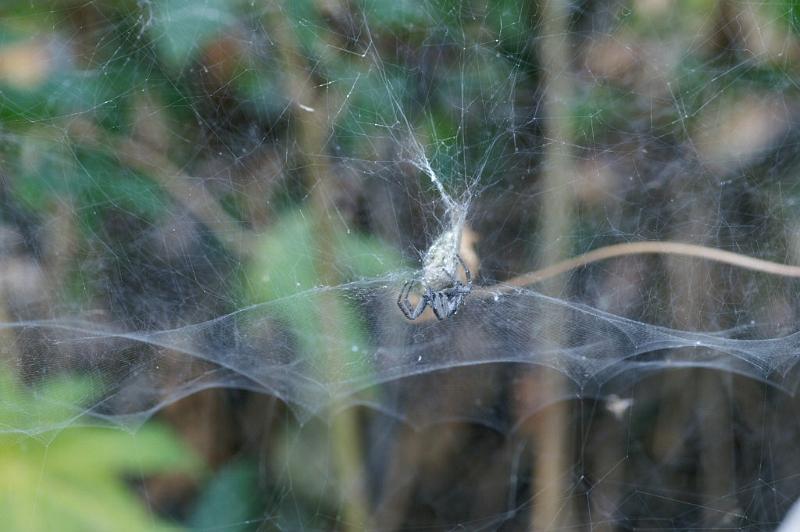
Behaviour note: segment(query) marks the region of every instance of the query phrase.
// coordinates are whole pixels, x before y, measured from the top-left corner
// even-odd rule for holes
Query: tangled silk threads
[[[466,218],[467,206],[454,203],[449,213],[450,222],[446,229],[434,241],[423,256],[422,284],[426,287],[437,290],[452,284],[452,279],[456,277],[459,262],[458,255],[461,244],[461,237]]]

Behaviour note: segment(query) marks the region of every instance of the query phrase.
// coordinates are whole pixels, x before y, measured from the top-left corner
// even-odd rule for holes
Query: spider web
[[[246,529],[460,527],[471,529],[775,528],[799,494],[795,415],[798,368],[798,188],[797,6],[792,2],[490,2],[260,2],[164,0],[36,6],[11,1],[0,24],[0,355],[4,372],[24,385],[34,402],[0,392],[1,433],[35,436],[46,443],[67,428],[98,424],[134,430],[204,397],[215,397],[241,426],[220,425],[214,440],[246,441],[228,454],[208,487],[259,484],[261,497],[239,515],[196,512],[188,524]],[[456,269],[458,254],[473,273],[474,287],[457,314],[438,322],[429,310],[412,323],[395,304],[405,281],[440,289]],[[81,380],[81,387],[53,387],[54,377]],[[252,479],[239,460],[270,470]],[[251,413],[267,403],[268,419]]]

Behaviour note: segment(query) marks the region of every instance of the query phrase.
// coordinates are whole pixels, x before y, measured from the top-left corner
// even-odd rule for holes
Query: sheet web
[[[154,1],[50,3],[11,2],[0,14],[0,450],[32,440],[44,451],[32,462],[46,472],[81,434],[121,434],[145,445],[140,467],[123,473],[143,488],[128,502],[148,519],[204,529],[528,529],[775,529],[800,493],[795,406],[798,381],[798,172],[797,6],[785,1],[478,2]],[[410,281],[410,302],[464,280],[465,268],[472,274],[473,288],[454,314],[438,321],[430,308],[413,321],[405,318],[396,304],[402,287]],[[18,518],[33,530],[52,514]],[[30,497],[44,508],[51,504],[46,487]],[[193,465],[179,461],[181,445],[198,457]],[[164,480],[177,473],[187,476],[179,486]]]

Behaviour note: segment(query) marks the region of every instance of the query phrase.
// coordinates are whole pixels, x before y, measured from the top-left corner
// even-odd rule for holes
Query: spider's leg
[[[411,279],[404,284],[399,293],[397,301],[398,306],[408,320],[413,320],[411,306],[408,300],[408,296],[413,283]]]
[[[465,293],[459,293],[449,301],[450,306],[449,311],[451,315],[455,315],[463,303],[465,297]]]
[[[428,304],[428,300],[426,295],[422,295],[416,307],[409,312],[411,313],[406,316],[412,321],[418,318],[423,312]],[[410,304],[407,298],[405,302],[407,305],[410,310]]]
[[[401,311],[408,320],[413,321],[421,315],[428,303],[427,299],[424,294],[415,308],[412,308],[411,304],[408,298],[411,289],[413,285],[413,281],[408,281],[403,286],[398,297],[397,304]]]
[[[434,313],[438,320],[443,320],[450,315],[448,304],[448,299],[443,292],[435,292],[431,294],[431,307]]]
[[[408,298],[407,293],[404,297],[404,293],[408,287],[409,292],[411,284],[412,286],[413,281],[409,280],[402,286],[400,291],[398,295],[397,303],[399,307],[403,310],[403,306],[405,302],[403,300]]]
[[[456,257],[464,270],[467,283],[467,286],[471,288],[472,280],[471,272],[470,271],[463,260],[458,253],[457,255],[456,253]]]
[[[460,286],[465,288],[467,293],[471,292],[472,281],[472,277],[470,271],[463,260],[459,254],[455,254],[457,259],[461,265],[465,273],[466,285],[462,283],[450,272],[443,268],[443,270],[453,283],[454,287],[458,287]]]

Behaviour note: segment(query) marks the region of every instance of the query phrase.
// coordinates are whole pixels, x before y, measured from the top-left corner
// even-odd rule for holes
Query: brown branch
[[[618,244],[602,247],[586,253],[516,277],[495,285],[478,289],[478,293],[505,291],[538,283],[592,263],[611,258],[633,255],[650,254],[661,254],[699,258],[731,265],[746,269],[785,277],[800,278],[800,266],[789,265],[756,258],[742,254],[699,245],[669,241],[644,241]]]

